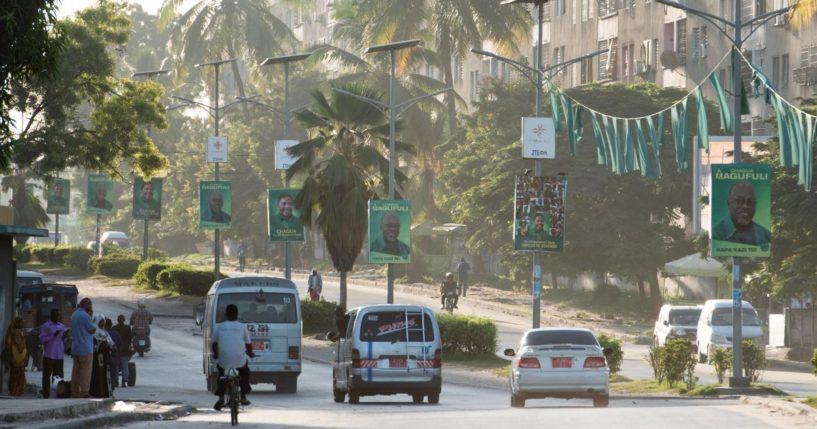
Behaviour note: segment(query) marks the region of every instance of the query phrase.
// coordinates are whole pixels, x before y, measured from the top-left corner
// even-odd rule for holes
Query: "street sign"
[[[280,170],[287,170],[292,164],[296,162],[298,158],[287,153],[287,149],[299,143],[297,140],[275,140],[275,169]]]
[[[208,136],[206,156],[208,163],[220,163],[227,162],[228,150],[228,141],[226,137],[222,136]]]
[[[556,139],[554,123],[552,118],[534,117],[522,117],[522,134],[523,150],[522,157],[526,159],[555,159],[555,145]]]

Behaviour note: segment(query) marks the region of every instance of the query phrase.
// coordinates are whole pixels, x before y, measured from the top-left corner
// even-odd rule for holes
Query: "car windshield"
[[[681,310],[674,310],[670,311],[669,318],[669,323],[672,325],[696,325],[698,321],[701,311],[701,309],[685,309]]]
[[[712,315],[712,325],[723,326],[732,325],[732,308],[716,308]],[[756,310],[744,308],[742,311],[742,322],[744,326],[759,326],[760,322],[755,311]]]
[[[296,297],[291,293],[254,293],[229,293],[219,295],[216,322],[221,324],[225,319],[225,309],[230,304],[234,304],[238,307],[239,313],[238,320],[244,323],[297,323]]]
[[[20,286],[39,284],[43,284],[42,278],[38,277],[17,277],[16,280],[17,285]]]
[[[409,341],[433,341],[435,338],[433,326],[430,316],[425,313],[423,321],[419,312],[391,311],[380,311],[364,314],[360,328],[360,337],[362,341],[385,342],[392,342]]]
[[[593,334],[587,331],[569,330],[548,330],[546,331],[536,331],[528,332],[522,342],[522,346],[532,346],[545,345],[564,344],[587,345],[599,346],[599,343]]]

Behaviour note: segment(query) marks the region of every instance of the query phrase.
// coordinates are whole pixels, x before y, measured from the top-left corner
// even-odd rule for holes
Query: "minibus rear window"
[[[290,293],[225,293],[218,295],[218,306],[216,316],[216,323],[220,323],[226,320],[225,311],[228,304],[235,304],[238,308],[238,320],[244,323],[297,323],[296,297]]]
[[[431,318],[428,314],[424,314],[424,325],[420,313],[415,312],[393,311],[369,312],[363,315],[360,327],[360,337],[362,341],[385,342],[417,341],[431,341],[435,340],[433,326]]]

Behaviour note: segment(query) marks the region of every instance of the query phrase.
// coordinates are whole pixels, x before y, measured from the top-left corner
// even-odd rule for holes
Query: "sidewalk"
[[[29,429],[72,429],[105,427],[138,421],[167,420],[190,414],[194,409],[190,405],[180,404],[133,402],[127,403],[109,398],[105,399],[38,399],[27,397],[18,398],[0,397],[0,429],[24,428]]]

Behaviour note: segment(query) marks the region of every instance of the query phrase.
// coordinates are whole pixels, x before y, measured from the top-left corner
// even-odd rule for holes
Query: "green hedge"
[[[318,301],[312,301],[308,299],[303,299],[301,303],[303,326],[303,331],[305,334],[324,333],[332,331],[336,331],[335,316],[336,303],[322,300]]]
[[[82,270],[86,270],[87,268],[89,259],[94,256],[94,251],[81,246],[72,246],[64,257],[63,260],[63,265],[70,268],[74,268]]]
[[[82,246],[67,245],[63,244],[55,247],[51,244],[30,244],[15,250],[15,254],[18,258],[18,262],[24,262],[35,261],[84,270],[87,268],[87,261],[95,252]]]
[[[613,351],[607,359],[610,374],[615,374],[619,372],[621,368],[621,364],[623,360],[623,353],[621,343],[621,341],[603,334],[599,334],[598,338],[600,345],[604,348],[609,348]]]
[[[132,253],[126,252],[118,252],[98,257],[91,257],[88,261],[88,271],[91,273],[105,275],[110,277],[125,278],[133,277],[141,261],[139,257]]]
[[[161,261],[150,259],[149,260],[142,262],[139,266],[134,276],[138,286],[144,288],[159,289],[159,286],[157,278],[159,273],[170,266],[168,263]]]
[[[157,280],[160,289],[178,293],[184,295],[205,296],[212,285],[214,281],[214,272],[211,270],[198,270],[191,266],[186,264],[174,264],[159,272],[157,276]],[[223,273],[220,278],[227,278]]]
[[[497,346],[497,329],[495,323],[490,319],[478,317],[447,314],[439,314],[437,317],[440,329],[444,355],[453,356],[474,356],[495,353]]]

